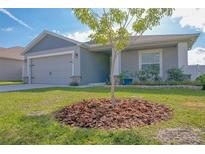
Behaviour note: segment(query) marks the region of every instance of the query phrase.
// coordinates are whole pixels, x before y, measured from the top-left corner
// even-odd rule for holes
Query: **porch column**
[[[182,68],[187,66],[188,64],[188,43],[186,42],[179,42],[178,45],[178,68]]]
[[[119,76],[121,72],[121,52],[117,52],[116,61],[115,60],[114,74],[115,76]]]
[[[78,46],[72,53],[72,71],[71,82],[75,83],[80,84],[81,77],[80,72],[80,47]]]
[[[119,52],[117,52],[116,61],[115,59],[114,73],[113,72],[115,80],[115,84],[120,84],[120,81],[119,76],[121,72],[121,53]]]

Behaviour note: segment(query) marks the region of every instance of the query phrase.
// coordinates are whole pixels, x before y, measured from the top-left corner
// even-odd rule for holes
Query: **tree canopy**
[[[118,51],[122,50],[126,47],[128,43],[129,37],[131,35],[130,31],[132,31],[135,35],[139,35],[143,34],[146,30],[151,29],[156,26],[160,24],[160,20],[165,16],[169,16],[172,15],[173,9],[167,8],[160,8],[142,9],[138,8],[120,9],[116,8],[104,9],[92,9],[86,8],[84,9],[81,8],[77,9],[73,9],[75,15],[81,22],[82,23],[88,26],[93,32],[90,36],[91,39],[97,41],[95,42],[104,44],[108,43],[112,44],[114,48]]]

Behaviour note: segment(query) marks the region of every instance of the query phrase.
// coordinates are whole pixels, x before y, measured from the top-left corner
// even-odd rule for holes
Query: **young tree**
[[[162,8],[156,9],[158,8],[148,9],[120,9],[113,8],[107,9],[92,9],[86,8],[84,9],[81,8],[77,9],[73,9],[75,15],[81,22],[89,27],[93,33],[89,37],[97,43],[104,44],[109,44],[112,49],[112,53],[111,76],[111,94],[112,104],[114,105],[116,104],[115,97],[115,83],[114,70],[117,54],[125,49],[129,42],[129,37],[131,34],[129,30],[133,31],[134,34],[139,36],[143,34],[146,30],[151,29],[155,26],[160,25],[160,19],[164,17],[164,16],[168,16],[172,15],[173,9],[166,8]]]

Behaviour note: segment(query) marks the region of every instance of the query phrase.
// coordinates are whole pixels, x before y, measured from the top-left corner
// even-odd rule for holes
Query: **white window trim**
[[[37,58],[48,57],[62,55],[72,54],[72,76],[74,76],[74,51],[65,51],[63,52],[55,53],[51,53],[39,55],[27,56],[27,69],[28,83],[31,84],[31,67],[30,63],[31,65],[31,60]]]
[[[163,64],[162,60],[163,58],[162,57],[163,49],[159,48],[161,49],[153,49],[145,50],[141,50],[137,53],[139,53],[139,70],[143,69],[142,68],[142,54],[145,53],[160,53],[160,74],[159,74],[161,78],[163,75]]]

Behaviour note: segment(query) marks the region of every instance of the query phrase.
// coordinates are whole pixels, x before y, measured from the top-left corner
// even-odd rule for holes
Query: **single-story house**
[[[35,38],[32,42],[27,45],[24,51],[25,61],[24,66],[25,70],[24,78],[28,83],[59,84],[63,84],[67,85],[72,82],[77,82],[81,85],[104,82],[109,79],[110,73],[111,60],[112,52],[109,44],[105,45],[93,43],[92,41],[88,42],[80,42],[49,31],[43,31],[40,35]],[[200,34],[182,34],[180,35],[156,35],[132,36],[130,37],[128,46],[125,50],[117,55],[116,63],[114,71],[115,77],[119,76],[121,72],[126,71],[133,73],[150,66],[151,65],[155,65],[159,69],[159,73],[162,79],[166,81],[167,75],[167,70],[171,68],[181,68],[183,69],[188,67],[188,50],[191,49],[193,44]]]
[[[21,47],[13,47],[11,48],[0,48],[0,80],[12,81],[15,80],[22,80],[22,67],[24,63],[24,56],[21,55],[23,50],[23,48]]]

